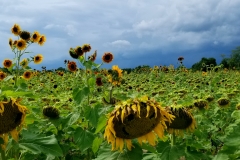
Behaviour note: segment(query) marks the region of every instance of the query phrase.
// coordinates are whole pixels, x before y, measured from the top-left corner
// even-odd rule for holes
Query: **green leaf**
[[[95,81],[96,81],[94,77],[92,77],[88,79],[88,85],[91,87],[95,86]]]
[[[228,155],[224,154],[217,154],[214,158],[213,160],[229,160],[229,159]]]
[[[32,94],[34,93],[25,91],[18,91],[6,90],[1,93],[5,95],[8,97],[19,97],[23,96],[30,97],[34,98],[36,96]]]
[[[80,149],[80,150],[84,151],[92,146],[92,145],[94,138],[93,134],[87,130],[83,130],[80,126],[79,128],[77,128],[74,134],[74,140],[75,140],[77,144]]]
[[[138,144],[134,143],[133,144],[134,146],[131,151],[124,149],[122,152],[118,151],[111,151],[111,145],[104,143],[100,148],[98,152],[98,156],[97,157],[95,160],[105,160],[109,159],[114,160],[141,160],[143,157],[143,153],[142,149]]]
[[[72,125],[79,119],[80,115],[77,113],[72,113],[68,114],[65,118],[59,119],[62,121],[57,120],[56,123],[53,122],[56,126],[59,125],[59,121],[61,123],[63,128],[64,128],[68,127]]]
[[[33,153],[34,154],[38,154],[43,153],[47,155],[58,156],[62,156],[63,154],[61,149],[54,135],[49,136],[39,135],[33,135],[32,133],[31,138],[27,139],[23,139],[19,141],[19,147],[22,149],[24,149]],[[26,136],[25,138],[27,138]]]
[[[103,140],[102,138],[96,137],[93,142],[92,149],[95,154],[98,150]]]
[[[83,89],[78,89],[77,91],[76,87],[73,92],[73,97],[74,101],[78,104],[80,104],[85,97],[86,96],[88,95],[90,91],[88,87],[84,87]]]
[[[144,149],[153,153],[157,154],[157,152],[156,148],[146,143],[143,143],[142,145],[142,149]]]
[[[101,131],[105,126],[107,122],[107,119],[105,115],[103,115],[99,118],[98,122],[97,127],[95,131],[95,134]]]
[[[176,146],[169,146],[165,148],[162,153],[161,158],[161,159],[168,160],[177,160],[181,157],[184,156],[184,152],[183,148],[179,148]]]
[[[94,127],[97,127],[99,116],[99,109],[101,106],[101,104],[98,104],[92,107],[88,106],[87,108],[86,106],[85,113],[86,119],[89,120]]]

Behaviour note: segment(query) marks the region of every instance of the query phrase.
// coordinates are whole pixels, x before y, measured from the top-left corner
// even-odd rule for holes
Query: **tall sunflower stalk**
[[[12,51],[15,55],[13,64],[12,60],[6,59],[3,61],[3,65],[8,71],[12,72],[13,68],[15,69],[15,85],[16,87],[19,75],[19,73],[21,68],[25,70],[25,69],[29,69],[28,64],[32,61],[37,64],[42,62],[43,56],[40,54],[36,56],[30,58],[32,58],[33,59],[26,58],[21,61],[21,57],[26,53],[31,53],[26,51],[26,49],[33,43],[37,43],[41,46],[45,43],[46,39],[46,38],[44,35],[40,35],[39,32],[36,31],[31,34],[30,32],[23,30],[22,31],[20,27],[18,24],[14,24],[14,25],[11,29],[11,31],[14,35],[18,37],[18,39],[13,41],[11,37],[9,40],[9,44]]]

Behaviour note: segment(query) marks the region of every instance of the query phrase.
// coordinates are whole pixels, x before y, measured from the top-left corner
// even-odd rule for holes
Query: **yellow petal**
[[[0,113],[2,114],[4,111],[4,106],[2,102],[0,104]]]
[[[155,141],[156,137],[154,133],[152,131],[150,132],[149,133],[145,135],[147,140],[148,141],[150,145],[155,146],[156,145]]]
[[[137,138],[138,140],[138,142],[141,146],[142,144],[142,142],[146,142],[146,138],[144,134],[143,136]]]
[[[14,130],[10,131],[10,133],[12,137],[15,141],[18,141],[18,132],[15,128]]]
[[[137,104],[138,114],[139,118],[141,118],[140,114],[141,108],[140,109],[140,104]]]
[[[122,124],[125,117],[126,111],[124,107],[121,114],[121,118]]]
[[[163,139],[164,135],[164,128],[161,123],[160,121],[159,124],[154,128],[154,132],[157,134],[160,139]]]
[[[150,107],[151,106],[147,105],[147,113],[146,117],[150,116],[149,115]]]
[[[135,114],[137,112],[137,108],[136,104],[133,104],[131,107]]]
[[[116,149],[117,151],[119,147],[120,149],[120,151],[122,151],[124,146],[124,142],[122,138],[120,138],[116,137]]]
[[[133,146],[132,143],[131,139],[125,139],[126,144],[127,148],[127,149],[131,151],[131,147]]]

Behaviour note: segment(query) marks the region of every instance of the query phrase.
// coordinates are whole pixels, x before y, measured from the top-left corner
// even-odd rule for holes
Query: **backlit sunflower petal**
[[[133,147],[131,139],[125,139],[126,144],[127,148],[127,149],[131,151],[132,145]]]
[[[147,113],[146,117],[150,116],[149,115],[150,107],[151,106],[147,105]]]
[[[121,120],[123,124],[123,119],[124,121],[126,111],[125,108],[122,110],[121,116]]]
[[[149,133],[145,135],[147,140],[148,141],[150,145],[154,146],[157,144],[155,143],[156,139],[155,135],[152,131],[150,132]]]
[[[18,141],[18,132],[15,128],[14,130],[10,131],[10,133],[12,137],[15,141]]]
[[[139,144],[140,144],[141,146],[143,141],[145,144],[146,140],[146,136],[144,135],[142,136],[137,138]]]
[[[154,129],[154,131],[158,136],[161,140],[162,139],[164,138],[164,128],[161,123],[161,121]]]
[[[137,109],[137,108],[136,104],[133,104],[131,107],[135,114],[138,110]]]

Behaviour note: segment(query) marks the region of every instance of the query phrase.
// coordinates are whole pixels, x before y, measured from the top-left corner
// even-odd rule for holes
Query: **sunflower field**
[[[85,44],[71,48],[67,53],[72,60],[65,60],[66,70],[61,71],[57,70],[48,71],[44,67],[41,71],[29,68],[29,63],[39,64],[45,59],[42,55],[38,54],[29,58],[21,58],[25,54],[33,54],[27,51],[30,45],[37,45],[44,46],[47,40],[46,36],[36,31],[32,33],[21,29],[17,23],[10,29],[18,40],[9,39],[9,47],[15,55],[14,59],[3,59],[3,67],[0,72],[0,156],[4,160],[115,160],[228,160],[240,159],[240,73],[236,70],[228,70],[220,66],[209,66],[206,72],[199,71],[194,72],[183,67],[183,57],[179,57],[180,67],[176,68],[172,66],[135,69],[129,73],[120,69],[117,65],[113,65],[111,69],[104,69],[104,63],[111,63],[114,57],[114,53],[108,52],[104,53],[101,64],[96,64],[97,51],[91,51],[91,44]]]

